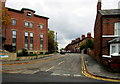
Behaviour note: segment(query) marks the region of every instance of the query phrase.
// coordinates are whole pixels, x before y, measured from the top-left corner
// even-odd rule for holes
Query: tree
[[[94,41],[91,39],[86,39],[86,42],[84,44],[80,45],[81,50],[89,48],[92,50],[94,47]]]
[[[4,7],[2,7],[2,26],[7,26],[11,24],[10,15],[8,11],[9,10]]]
[[[2,12],[1,10],[2,16],[1,20],[2,24],[2,36],[5,36],[6,38],[6,30],[11,23],[10,15],[7,8],[3,7],[2,8]]]
[[[51,52],[55,52],[56,49],[58,49],[58,44],[55,40],[55,38],[54,31],[52,30],[48,30],[48,51]]]

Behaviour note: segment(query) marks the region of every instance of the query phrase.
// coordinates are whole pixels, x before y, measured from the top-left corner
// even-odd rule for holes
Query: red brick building
[[[87,34],[86,38],[84,34],[83,36],[82,34],[81,39],[79,38],[74,39],[76,40],[72,40],[72,42],[65,47],[65,50],[68,51],[75,53],[82,53],[80,52],[84,49],[81,48],[81,44],[82,45],[86,44],[86,40],[89,40],[87,39],[92,40],[94,39],[91,37],[91,33],[87,33]],[[86,52],[87,54],[87,51]]]
[[[48,19],[50,18],[38,15],[35,14],[35,11],[27,8],[23,8],[20,10],[18,10],[10,8],[5,7],[8,11],[9,12],[11,21],[11,25],[4,27],[3,25],[2,30],[2,34],[6,39],[4,47],[9,51],[15,51],[17,50],[18,52],[22,50],[24,48],[28,50],[28,52],[35,53],[44,53],[48,51]],[[5,2],[2,2],[2,5],[4,6]]]
[[[120,63],[119,65],[120,61],[120,9],[113,9],[105,10],[101,10],[101,0],[98,0],[97,8],[97,12],[95,24],[94,29],[94,57],[99,61],[103,62],[104,64],[109,65],[113,67],[120,67]],[[117,57],[117,61],[116,61],[117,63],[114,62],[114,59],[115,61]],[[118,60],[119,58],[119,62],[118,64]]]

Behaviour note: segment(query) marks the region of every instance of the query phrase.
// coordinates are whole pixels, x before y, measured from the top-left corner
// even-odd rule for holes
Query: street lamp
[[[56,47],[55,45],[56,49],[55,47],[57,53],[57,31],[56,33]]]

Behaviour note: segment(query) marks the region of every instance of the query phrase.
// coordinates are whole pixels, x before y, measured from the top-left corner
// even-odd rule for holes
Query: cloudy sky
[[[97,1],[99,0],[7,0],[6,3],[6,7],[15,8],[13,9],[21,10],[23,8],[27,8],[35,10],[37,15],[45,16],[50,18],[49,20],[49,24],[48,24],[50,29],[56,31],[58,34],[58,38],[59,48],[63,48],[69,43],[73,40],[77,38],[77,37],[81,37],[82,34],[87,34],[87,32],[91,32],[93,37],[94,35],[94,30],[93,32],[94,25],[96,14],[96,9]],[[102,9],[114,9],[118,8],[118,3],[120,0],[102,0]]]

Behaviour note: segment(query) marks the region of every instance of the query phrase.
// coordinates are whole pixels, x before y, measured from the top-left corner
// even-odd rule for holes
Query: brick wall
[[[6,40],[5,44],[7,45],[11,45],[12,43],[12,30],[15,30],[17,33],[16,44],[16,48],[18,51],[24,48],[24,42],[25,36],[24,36],[25,34],[23,33],[28,32],[28,51],[30,51],[30,32],[34,33],[33,34],[33,50],[31,51],[46,52],[48,51],[48,18],[41,16],[36,16],[33,11],[27,10],[16,10],[8,8],[6,9],[8,9],[11,16],[11,22],[13,18],[14,19],[17,20],[17,24],[16,25],[12,25],[12,24],[8,26],[7,25],[6,32]],[[44,46],[42,51],[40,51],[40,34],[43,34],[44,35],[44,39],[43,44]],[[34,23],[34,27],[33,28],[27,27],[24,26],[24,23],[25,21]],[[44,29],[40,29],[38,25],[40,24],[43,24],[44,25]],[[27,12],[31,12],[32,16],[30,17],[27,16]],[[4,28],[3,29],[4,31]],[[4,35],[4,32],[3,33]]]
[[[103,16],[102,21],[102,35],[114,35],[114,26],[115,22],[120,22],[120,18],[117,16]],[[116,37],[102,37],[102,55],[110,55],[110,45],[108,44],[108,40],[109,41],[115,38]]]
[[[94,51],[95,49],[94,54],[94,58],[98,60],[99,61],[100,61],[102,56],[101,53],[101,44],[102,34],[101,30],[102,32],[101,27],[101,15],[98,11],[98,14],[97,14],[94,28]]]
[[[87,49],[87,54],[93,57],[94,57],[94,50]]]

